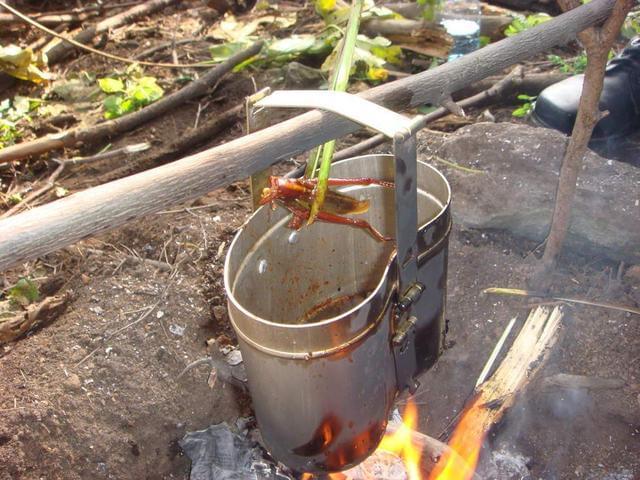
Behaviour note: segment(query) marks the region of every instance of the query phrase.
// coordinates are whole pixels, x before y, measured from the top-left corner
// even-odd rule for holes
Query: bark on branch
[[[276,162],[357,130],[358,126],[352,122],[326,112],[312,111],[211,149],[163,166],[81,192],[51,203],[0,221],[0,271],[25,260],[34,258],[145,215],[199,196],[237,180],[244,179]],[[436,104],[452,93],[540,52],[572,40],[583,29],[606,19],[615,4],[615,0],[592,0],[591,2],[516,36],[510,37],[440,67],[368,90],[362,96],[394,110],[402,110],[426,103]]]
[[[586,67],[584,81],[575,123],[561,167],[553,216],[541,264],[532,280],[533,285],[538,289],[545,289],[547,275],[555,267],[568,231],[579,171],[594,127],[601,115],[598,105],[602,90],[606,64],[609,53],[627,14],[636,3],[632,0],[618,0],[609,17],[602,26],[594,26],[586,29],[577,36],[586,49],[588,62]],[[559,0],[560,6],[566,10],[576,9],[579,5],[578,0]]]

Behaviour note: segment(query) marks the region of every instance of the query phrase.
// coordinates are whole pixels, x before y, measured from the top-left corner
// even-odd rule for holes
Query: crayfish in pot
[[[310,207],[313,201],[317,179],[298,178],[292,179],[275,176],[269,177],[270,187],[263,190],[260,202],[261,206],[270,202],[274,210],[277,202],[293,214],[288,227],[297,230],[309,219]],[[369,200],[359,200],[339,192],[328,190],[322,207],[316,218],[325,222],[342,224],[365,229],[378,241],[389,241],[393,238],[384,236],[365,220],[347,217],[343,215],[365,213],[369,207]],[[393,188],[395,183],[371,178],[360,178],[346,179],[330,178],[328,182],[329,186],[358,186],[377,185],[388,188]]]

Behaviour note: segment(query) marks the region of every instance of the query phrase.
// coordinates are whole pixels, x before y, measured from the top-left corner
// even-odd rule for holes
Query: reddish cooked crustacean
[[[270,187],[263,190],[260,205],[271,203],[274,209],[277,202],[294,214],[288,226],[296,230],[302,227],[303,223],[309,218],[310,206],[313,201],[314,191],[318,179],[307,179],[303,178],[293,179],[275,176],[269,177]],[[344,194],[332,190],[328,190],[321,210],[318,214],[317,219],[325,222],[342,224],[365,229],[378,241],[388,241],[393,239],[384,236],[366,221],[343,216],[347,214],[357,214],[366,212],[369,208],[369,200],[359,200]],[[329,178],[329,186],[376,185],[388,188],[393,188],[395,183],[371,178],[359,178],[347,179]]]

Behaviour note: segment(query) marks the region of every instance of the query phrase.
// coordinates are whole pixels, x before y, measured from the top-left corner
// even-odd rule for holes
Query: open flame
[[[432,471],[428,476],[423,474],[421,468],[421,461],[423,453],[423,447],[416,432],[418,413],[416,404],[410,399],[405,408],[402,425],[394,431],[386,433],[377,450],[390,454],[402,460],[406,474],[406,480],[471,480],[474,475],[483,441],[487,416],[487,407],[476,400],[470,407],[466,409],[451,438],[448,451],[443,454]],[[332,480],[352,480],[348,472],[328,474],[328,478]],[[309,474],[304,474],[301,480],[312,480],[316,477]],[[371,477],[366,480],[379,480]]]
[[[416,429],[418,416],[417,405],[410,399],[406,405],[401,426],[394,432],[385,434],[378,448],[378,449],[395,455],[399,457],[403,460],[408,480],[422,480],[422,476],[420,470],[420,463],[422,452],[420,445],[414,440],[413,433]]]
[[[473,478],[485,433],[485,421],[487,408],[476,400],[464,413],[453,434],[449,443],[450,450],[441,457],[429,476],[429,480],[469,480]]]

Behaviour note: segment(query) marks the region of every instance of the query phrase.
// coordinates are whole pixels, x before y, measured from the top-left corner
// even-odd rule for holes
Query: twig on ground
[[[504,288],[488,288],[483,290],[483,293],[490,294],[520,296],[547,299],[555,301],[565,302],[597,307],[620,311],[640,315],[640,308],[615,304],[604,302],[600,302],[577,298],[560,296],[552,294],[548,294],[520,289]]]
[[[137,54],[133,58],[136,60],[141,60],[148,57],[157,52],[165,49],[179,45],[198,42],[206,42],[206,40],[195,38],[187,38],[163,43],[156,45]]]
[[[545,289],[548,285],[548,275],[555,267],[568,231],[580,168],[594,127],[602,116],[598,106],[603,86],[605,70],[611,48],[619,33],[627,14],[636,3],[632,0],[617,0],[610,15],[602,25],[590,27],[579,33],[578,37],[585,48],[588,60],[577,115],[571,136],[561,166],[552,220],[542,259],[530,282],[535,289]],[[559,0],[558,2],[564,11],[576,8],[580,5],[580,0]]]
[[[0,150],[0,164],[21,159],[29,156],[46,152],[55,149],[72,147],[81,142],[88,144],[93,144],[107,137],[130,131],[151,120],[174,109],[188,101],[206,94],[220,79],[224,75],[233,69],[236,65],[259,52],[262,46],[262,42],[257,42],[247,49],[232,56],[224,62],[209,70],[206,74],[177,91],[140,110],[116,119],[86,128],[75,129],[51,135],[29,142],[20,143]]]
[[[91,163],[97,161],[112,159],[117,158],[123,155],[129,156],[141,152],[148,150],[151,146],[147,141],[142,143],[134,144],[108,151],[99,153],[92,156],[84,157],[73,157],[65,162],[70,165],[77,165]]]
[[[48,178],[42,186],[28,195],[20,202],[2,214],[0,218],[6,218],[29,207],[29,203],[31,202],[54,187],[55,182],[65,168],[66,162],[63,160],[53,159],[58,163],[58,167],[56,169]]]
[[[73,38],[68,37],[48,28],[36,21],[25,15],[18,10],[10,6],[4,1],[0,0],[0,5],[9,11],[14,15],[30,25],[75,47],[110,59],[129,64],[136,64],[169,68],[211,68],[211,62],[204,62],[192,64],[164,63],[152,62],[127,58],[105,52],[89,46]],[[156,3],[162,5],[172,3],[176,0],[153,0],[148,2],[147,6],[151,6]]]

